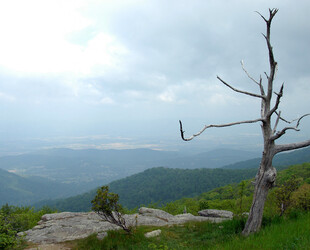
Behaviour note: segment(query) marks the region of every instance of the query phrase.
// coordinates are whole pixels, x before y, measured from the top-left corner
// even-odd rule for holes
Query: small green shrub
[[[282,216],[286,210],[290,207],[292,202],[291,197],[293,192],[298,189],[301,180],[296,177],[296,175],[292,175],[292,177],[283,183],[275,192],[276,203],[281,215]]]
[[[11,249],[16,248],[21,245],[23,241],[23,237],[17,237],[17,232],[25,231],[35,226],[44,214],[49,213],[56,212],[47,207],[42,208],[42,209],[36,212],[34,208],[21,206],[22,207],[15,206],[11,206],[5,203],[0,209],[0,249]]]
[[[294,208],[310,211],[310,184],[306,183],[305,182],[299,189],[293,193],[292,197],[292,201]]]
[[[16,236],[17,232],[13,227],[7,220],[7,219],[3,213],[1,211],[0,213],[0,249],[10,249],[14,248],[22,242],[22,238],[17,238]]]
[[[103,220],[109,222],[118,226],[128,233],[131,233],[132,229],[132,228],[127,225],[125,220],[121,213],[122,209],[121,205],[118,202],[119,198],[118,194],[110,193],[109,192],[109,187],[107,186],[103,186],[97,190],[97,194],[93,200],[92,201],[92,210],[96,212]]]
[[[209,208],[209,204],[208,201],[202,199],[200,200],[199,201],[199,210],[209,209],[207,208]]]

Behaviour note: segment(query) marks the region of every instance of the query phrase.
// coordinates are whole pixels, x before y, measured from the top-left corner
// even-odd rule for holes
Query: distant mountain
[[[111,182],[109,186],[111,191],[119,194],[121,203],[125,206],[130,208],[144,204],[148,204],[152,202],[166,202],[188,196],[193,196],[219,186],[235,182],[254,177],[259,166],[260,158],[256,158],[251,160],[241,162],[227,166],[223,168],[213,169],[171,169],[162,167],[149,169],[145,171],[123,179]],[[66,199],[62,199],[51,201],[44,201],[36,204],[36,206],[49,205],[64,211],[89,211],[91,206],[90,202],[95,196],[96,191],[95,189],[87,193]],[[310,148],[298,150],[292,152],[279,154],[274,160],[274,164],[280,171],[287,166],[306,162],[310,162],[309,156]]]
[[[233,150],[218,150],[191,156],[181,156],[176,152],[172,152],[158,151],[146,149],[126,150],[84,150],[54,149],[52,150],[46,150],[24,155],[5,157],[0,157],[0,205],[7,202],[11,204],[28,204],[47,199],[52,199],[71,196],[83,193],[102,185],[108,184],[115,185],[112,181],[123,178],[154,167],[162,166],[167,167],[194,168],[209,167],[211,161],[214,167],[229,160],[243,159],[249,156],[237,156],[248,152]],[[279,154],[274,161],[274,165],[279,166],[291,165],[306,162],[310,162],[310,148],[306,148],[288,153]],[[255,168],[254,172],[259,167],[260,158],[254,158],[254,159],[237,163],[225,167],[223,168],[229,169]],[[2,170],[3,169],[14,171],[20,175],[18,175]],[[153,194],[144,202],[152,201]],[[186,191],[180,190],[180,194],[186,195]],[[159,181],[158,186],[166,184]],[[142,179],[140,183],[146,183]],[[196,186],[195,179],[193,185]],[[137,182],[136,187],[140,186]],[[206,171],[205,175],[209,177]],[[207,181],[205,185],[209,185]]]
[[[107,183],[142,171],[153,166],[150,161],[165,159],[177,156],[175,152],[164,152],[146,149],[124,150],[95,150],[91,149],[85,150],[57,149],[45,150],[32,153],[14,156],[0,157],[0,168],[12,171],[17,174],[27,176],[38,176],[64,183],[80,184],[85,183],[87,190],[81,190],[81,192],[91,189],[103,183]]]
[[[259,156],[259,154],[255,152],[246,151],[242,150],[226,149],[216,149],[210,151],[189,156],[181,156],[177,158],[169,159],[163,162],[160,166],[172,168],[194,169],[197,168],[217,168],[222,167],[226,165],[242,161],[251,159]]]
[[[29,205],[40,200],[55,198],[62,198],[67,197],[75,193],[77,194],[77,187],[72,185],[64,184],[55,182],[44,178],[38,177],[22,177],[4,170],[0,169],[0,206],[1,206],[7,203],[11,205]]]
[[[310,147],[305,148],[297,150],[278,154],[274,157],[273,161],[273,165],[276,166],[286,166],[303,163],[306,162],[310,162]],[[239,162],[225,166],[222,168],[229,169],[237,169],[254,168],[258,168],[260,163],[261,158],[255,158],[250,160]]]
[[[109,184],[110,191],[119,194],[120,198],[120,203],[127,208],[133,208],[143,204],[147,205],[154,202],[168,202],[185,197],[190,197],[195,196],[212,189],[227,184],[240,182],[241,180],[250,178],[255,176],[256,170],[254,169],[235,170],[215,169],[175,169],[159,167],[146,170],[145,171],[120,180],[114,181]],[[89,211],[91,208],[91,200],[95,197],[96,189],[84,194],[73,197],[51,201],[45,201],[34,204],[37,207],[47,205],[58,209],[62,211]]]
[[[237,161],[250,159],[258,155],[248,152],[235,150],[221,149],[190,156],[185,156],[180,153],[171,151],[162,151],[146,149],[116,150],[101,150],[91,149],[83,150],[61,149],[49,149],[21,155],[13,156],[0,157],[0,168],[11,171],[17,174],[25,176],[37,176],[46,178],[63,183],[84,185],[86,189],[80,190],[81,193],[86,191],[99,185],[123,178],[150,168],[161,166],[172,168],[217,168],[229,163],[233,163]]]

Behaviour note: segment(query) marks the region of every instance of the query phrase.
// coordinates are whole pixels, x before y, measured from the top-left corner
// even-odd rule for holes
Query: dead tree
[[[280,88],[279,92],[273,92],[273,84],[277,68],[277,63],[275,60],[272,46],[270,40],[270,32],[272,20],[278,11],[278,9],[269,9],[269,19],[258,13],[265,22],[267,27],[266,34],[263,34],[267,45],[269,56],[269,61],[270,71],[268,75],[265,71],[265,75],[267,80],[267,92],[265,92],[262,77],[257,81],[245,69],[242,60],[241,64],[244,71],[251,81],[252,81],[258,86],[259,90],[258,94],[237,89],[232,86],[217,76],[218,80],[231,89],[236,92],[250,96],[261,100],[261,117],[253,120],[248,120],[224,124],[212,125],[206,125],[197,133],[188,138],[185,138],[181,120],[180,123],[180,128],[181,136],[184,141],[189,141],[203,133],[206,129],[214,127],[218,128],[250,123],[261,123],[262,132],[264,144],[261,162],[254,183],[255,186],[252,204],[247,222],[243,231],[243,235],[248,235],[259,230],[261,225],[263,214],[264,205],[269,189],[273,187],[274,185],[277,173],[275,168],[272,165],[273,157],[278,153],[310,146],[310,140],[294,143],[278,145],[274,142],[281,137],[289,130],[299,131],[299,124],[302,119],[310,114],[306,114],[295,120],[289,122],[281,116],[281,111],[278,110],[283,91],[284,83]],[[281,130],[277,130],[279,121],[289,124]],[[273,96],[275,97],[275,102],[273,106],[270,104]],[[275,116],[275,121],[273,126],[271,120],[272,116]]]

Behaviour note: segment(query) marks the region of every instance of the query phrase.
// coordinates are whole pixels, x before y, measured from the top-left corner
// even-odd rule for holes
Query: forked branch
[[[250,75],[246,69],[245,69],[243,60],[240,61],[243,71],[245,72],[249,79],[250,79],[255,83],[258,85],[260,85],[258,81],[257,81]]]
[[[242,121],[231,123],[223,124],[219,124],[205,125],[198,133],[194,134],[188,138],[185,138],[184,133],[184,132],[181,120],[179,120],[180,128],[181,138],[185,141],[189,141],[198,136],[202,134],[206,129],[214,127],[215,128],[219,128],[232,126],[242,124],[256,123],[257,122],[263,121],[263,119],[259,118],[260,119],[250,120]]]
[[[280,102],[280,100],[283,95],[283,93],[284,83],[283,83],[280,89],[279,93],[274,93],[278,96],[277,97],[274,107],[269,111],[268,115],[269,117],[278,109]]]
[[[278,114],[277,112],[277,118],[275,123],[274,128],[272,132],[272,134],[275,134],[279,121],[281,117],[281,112],[280,110]]]
[[[254,79],[248,72],[245,68],[244,65],[243,60],[241,60],[241,64],[242,68],[248,77],[250,79],[259,86],[260,90],[262,96],[266,96],[265,95],[264,89],[262,83],[262,79],[261,75],[260,78],[259,82]]]
[[[299,118],[294,120],[294,121],[298,121],[296,122],[296,126],[286,127],[282,129],[283,130],[277,132],[275,135],[270,138],[270,139],[274,141],[275,140],[276,140],[285,134],[287,130],[292,130],[299,131],[299,127],[298,129],[301,120],[305,117],[310,115],[310,113],[306,114],[305,114]],[[280,120],[280,117],[281,113],[279,111],[277,120],[277,122],[279,118]],[[290,123],[292,122],[287,122]]]

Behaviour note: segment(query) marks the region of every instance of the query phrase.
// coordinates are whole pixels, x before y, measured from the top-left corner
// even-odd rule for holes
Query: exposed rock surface
[[[73,248],[67,246],[60,243],[56,244],[43,244],[33,247],[24,248],[27,250],[69,250]]]
[[[19,234],[26,234],[26,240],[30,242],[43,244],[44,243],[56,243],[73,240],[84,238],[93,233],[99,233],[111,230],[119,229],[119,227],[104,221],[94,212],[84,213],[63,212],[61,213],[43,215],[37,226],[27,231]],[[196,216],[189,213],[174,216],[161,210],[148,208],[139,208],[139,214],[128,215],[124,215],[127,225],[143,225],[162,226],[176,224],[182,224],[191,221],[203,221],[220,222],[228,218],[220,218]]]
[[[223,210],[210,209],[206,209],[198,212],[199,215],[201,216],[219,218],[223,218],[232,219],[233,217],[233,213],[231,211]]]
[[[161,230],[159,229],[157,230],[156,230],[146,233],[145,236],[147,238],[155,237],[160,235],[161,234]]]
[[[101,240],[108,236],[108,233],[106,232],[101,232],[97,234],[97,239]]]

